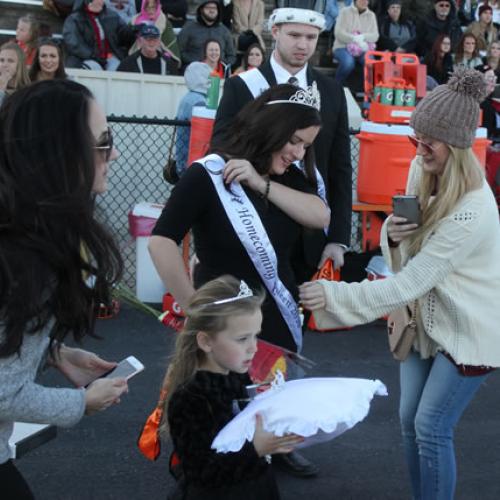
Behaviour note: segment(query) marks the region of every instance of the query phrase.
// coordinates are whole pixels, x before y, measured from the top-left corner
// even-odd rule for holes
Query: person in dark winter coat
[[[182,27],[185,23],[188,10],[188,4],[186,0],[161,0],[161,4],[162,10],[174,27],[178,28]]]
[[[409,53],[415,52],[417,42],[416,37],[416,27],[413,21],[402,18],[402,5],[401,0],[388,0],[387,5],[387,12],[383,18],[379,21],[379,39],[377,45],[378,50],[387,50],[392,52]]]
[[[68,55],[65,66],[75,68],[83,68],[95,70],[116,70],[121,60],[127,56],[128,50],[135,40],[135,32],[133,28],[125,23],[117,12],[107,8],[103,0],[76,0],[74,6],[72,14],[65,20],[63,28],[63,36]]]
[[[460,23],[457,16],[456,7],[452,0],[435,0],[433,9],[426,18],[421,21],[417,26],[417,53],[424,58],[430,51],[434,42],[439,34],[445,34],[450,36],[452,52],[456,49],[462,34]]]
[[[230,32],[220,21],[220,6],[218,2],[214,0],[201,0],[196,11],[196,20],[189,23],[183,28],[178,37],[178,43],[180,48],[182,61],[186,65],[196,61],[202,61],[204,58],[204,45],[207,40],[212,39],[219,41],[221,48],[221,59],[227,64],[231,65],[235,63],[236,59],[236,53],[232,36]]]

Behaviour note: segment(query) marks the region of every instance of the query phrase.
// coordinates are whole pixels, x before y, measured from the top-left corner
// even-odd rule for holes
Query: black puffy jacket
[[[85,11],[84,6],[84,0],[76,0],[74,5],[73,12],[66,18],[63,28],[63,36],[68,56],[69,66],[79,66],[78,61],[82,62],[89,59],[94,60],[102,65],[106,62],[100,59],[94,30],[88,15]],[[123,60],[128,54],[128,49],[134,42],[136,37],[133,29],[123,21],[119,14],[104,5],[102,11],[98,14],[97,18],[103,29],[111,51],[118,59]]]

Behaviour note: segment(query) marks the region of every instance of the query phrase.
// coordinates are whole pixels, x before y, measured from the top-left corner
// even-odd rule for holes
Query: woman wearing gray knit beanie
[[[409,122],[416,133],[409,139],[416,147],[416,156],[411,165],[406,194],[418,195],[421,210],[420,225],[412,224],[402,217],[389,216],[382,229],[381,242],[383,254],[394,275],[383,280],[349,284],[323,281],[303,284],[300,288],[301,303],[312,311],[320,329],[366,323],[407,305],[413,310],[417,324],[417,334],[409,354],[400,366],[400,415],[405,452],[410,474],[413,499],[450,500],[454,498],[456,477],[453,431],[463,412],[489,373],[500,365],[500,232],[498,208],[479,163],[471,148],[479,119],[479,104],[486,94],[485,81],[479,71],[460,69],[453,74],[448,83],[437,87],[419,103]]]

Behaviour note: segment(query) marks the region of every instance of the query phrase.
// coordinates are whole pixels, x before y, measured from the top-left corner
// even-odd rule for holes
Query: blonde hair
[[[484,174],[476,156],[471,148],[461,149],[448,145],[450,154],[442,174],[439,178],[439,189],[435,192],[438,185],[438,175],[423,171],[416,191],[422,208],[422,223],[409,239],[408,253],[411,258],[419,252],[426,237],[442,219],[448,216],[463,196],[469,192],[480,188],[483,182]]]
[[[201,331],[213,337],[226,328],[228,319],[234,316],[251,313],[261,308],[265,295],[263,290],[255,291],[253,296],[243,298],[222,304],[214,304],[215,301],[238,296],[241,281],[229,275],[224,275],[205,284],[195,292],[186,311],[186,319],[183,330],[177,336],[175,350],[165,376],[163,387],[166,392],[163,417],[160,429],[161,434],[166,437],[169,433],[167,413],[170,397],[178,387],[193,376],[204,358],[204,352],[198,347],[197,334]]]
[[[28,85],[30,81],[25,63],[25,55],[22,49],[14,42],[8,42],[0,46],[0,53],[4,50],[11,50],[15,52],[18,58],[15,75],[13,77],[11,81],[13,80],[13,86],[10,88],[8,84],[8,91],[11,92]]]
[[[29,25],[29,33],[30,39],[25,44],[32,49],[36,48],[37,43],[39,36],[40,31],[40,27],[39,23],[35,17],[31,14],[27,14],[19,18],[17,22],[23,22]]]

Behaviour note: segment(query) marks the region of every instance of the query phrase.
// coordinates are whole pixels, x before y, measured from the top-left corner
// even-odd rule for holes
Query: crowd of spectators
[[[172,75],[182,74],[191,62],[204,62],[211,67],[213,75],[225,78],[261,64],[271,47],[266,45],[263,33],[266,27],[264,0],[198,0],[189,16],[187,0],[49,0],[64,18],[63,34],[64,60],[60,45],[39,47],[40,26],[33,15],[22,16],[18,23],[15,42],[24,53],[24,65],[36,67],[31,71],[32,79],[48,78],[47,66],[49,57],[64,67],[124,71]],[[335,79],[351,87],[353,77],[356,64],[363,65],[366,51],[373,50],[417,54],[423,64],[427,65],[427,89],[446,82],[451,71],[458,66],[486,70],[491,68],[498,77],[500,49],[498,29],[500,25],[500,1],[448,0],[343,0],[325,0],[326,35],[336,67]],[[14,83],[5,73],[0,78],[0,91],[10,92]],[[45,70],[41,60],[35,60],[44,57]]]

